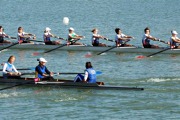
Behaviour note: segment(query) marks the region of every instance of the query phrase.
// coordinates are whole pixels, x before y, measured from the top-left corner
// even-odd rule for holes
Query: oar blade
[[[92,55],[89,51],[86,55],[85,53],[85,58],[89,58],[93,56]]]
[[[142,59],[146,58],[146,56],[140,55],[141,56],[137,56],[136,59]]]
[[[34,52],[33,51],[32,56],[39,56],[41,54],[38,52]]]
[[[101,75],[103,73],[100,71],[96,71],[96,75]]]

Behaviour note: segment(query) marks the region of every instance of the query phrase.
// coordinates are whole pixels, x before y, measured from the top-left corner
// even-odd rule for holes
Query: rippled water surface
[[[97,52],[90,52],[94,56],[90,58],[83,57],[88,53],[79,51],[77,52],[57,50],[42,56],[48,60],[47,66],[51,71],[58,72],[83,72],[85,61],[91,61],[95,69],[103,72],[103,74],[98,76],[98,81],[102,81],[108,85],[136,86],[145,88],[145,91],[117,91],[78,89],[65,89],[49,87],[31,87],[21,86],[5,90],[0,92],[0,98],[1,110],[0,119],[4,120],[21,119],[46,120],[50,119],[54,120],[61,119],[75,119],[79,120],[90,119],[102,119],[106,120],[113,119],[119,119],[142,120],[146,119],[155,120],[168,119],[180,120],[180,85],[179,87],[180,79],[180,55],[159,54],[151,58],[139,60],[134,58],[139,55],[143,55],[141,53],[127,54],[129,53],[119,54],[109,52],[104,55],[96,56]],[[11,36],[16,36],[18,27],[23,26],[25,31],[36,34],[38,40],[42,40],[43,31],[46,27],[50,27],[53,33],[66,39],[68,32],[68,27],[74,27],[77,34],[87,36],[81,42],[86,44],[90,44],[91,34],[91,29],[97,27],[100,33],[109,38],[114,39],[114,28],[120,27],[124,33],[135,37],[136,39],[128,43],[140,46],[144,28],[148,26],[151,28],[151,34],[166,41],[170,38],[170,31],[174,29],[180,32],[179,0],[118,0],[66,0],[1,0],[0,15],[0,25],[4,25],[5,32]],[[15,67],[20,68],[35,67],[38,63],[36,60],[38,56],[32,56],[32,52],[42,52],[43,50],[36,51],[32,50],[17,50],[9,49],[0,53],[0,63],[6,62],[10,55],[16,55]],[[75,75],[62,75],[54,77],[66,79],[73,79]],[[62,21],[64,16],[70,18],[70,24],[66,26]],[[153,42],[161,46],[167,46],[163,43]],[[113,43],[101,40],[111,46]],[[0,88],[6,87],[1,85]]]

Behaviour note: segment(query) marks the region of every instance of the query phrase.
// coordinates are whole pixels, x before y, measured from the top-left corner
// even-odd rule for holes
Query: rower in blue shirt
[[[43,80],[53,80],[53,76],[52,78],[53,74],[53,73],[49,71],[45,65],[47,61],[43,58],[39,58],[38,61],[39,61],[39,65],[37,67],[36,65],[35,72],[35,77],[40,79]]]
[[[86,62],[86,66],[85,64],[86,69],[85,72],[85,76],[84,76],[80,74],[78,74],[74,80],[74,82],[80,82],[81,81],[91,83],[96,83],[96,72],[93,68],[91,62]]]

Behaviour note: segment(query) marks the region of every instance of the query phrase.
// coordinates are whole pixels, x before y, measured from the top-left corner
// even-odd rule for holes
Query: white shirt
[[[9,63],[5,63],[3,67],[3,74],[7,74],[9,72],[13,72],[13,71],[18,73],[18,72],[14,65]],[[13,65],[11,67],[7,64]],[[7,71],[8,71],[8,72],[7,73]]]
[[[5,34],[7,33],[1,32],[0,31],[0,36],[7,37],[9,37]]]
[[[21,38],[20,36],[23,36],[27,34],[28,33],[23,32],[22,33],[18,33],[17,35],[18,41],[22,39]]]
[[[124,38],[126,35],[122,33],[121,34],[117,34],[115,37],[115,41],[118,41],[120,37],[121,38]]]
[[[93,34],[92,37],[92,42],[96,41],[94,40],[99,41],[99,38],[93,36],[98,36],[99,37],[101,35],[97,34]]]

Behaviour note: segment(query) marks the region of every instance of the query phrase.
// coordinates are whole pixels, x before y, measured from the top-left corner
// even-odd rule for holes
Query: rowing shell
[[[116,48],[115,48],[109,51],[110,52],[128,53],[155,53],[164,49],[167,49],[165,48],[155,48],[157,49],[150,48],[134,47],[118,47]],[[112,47],[113,46],[105,47],[97,47],[81,45],[72,45],[68,46],[65,46],[58,49],[58,50],[71,51],[84,51],[97,52],[101,52],[106,50]],[[24,44],[16,45],[10,48],[13,49],[18,49],[35,50],[48,50],[58,47],[58,45],[45,45],[41,43],[42,44],[32,44],[26,43]],[[168,50],[161,53],[174,54],[180,54],[180,49],[170,49]],[[0,49],[6,47],[10,45],[11,44],[1,44],[0,47]]]
[[[64,88],[77,88],[90,89],[94,89],[111,90],[144,90],[144,88],[133,87],[121,86],[116,86],[104,85],[104,83],[103,82],[91,83],[79,82],[75,82],[72,80],[63,80],[57,79],[53,81],[44,81],[34,82],[34,78],[26,78],[10,79],[3,79],[1,76],[0,81],[0,85],[12,85],[25,84],[27,86],[44,86],[42,87],[46,86],[50,86]],[[28,82],[29,81],[31,82]]]

